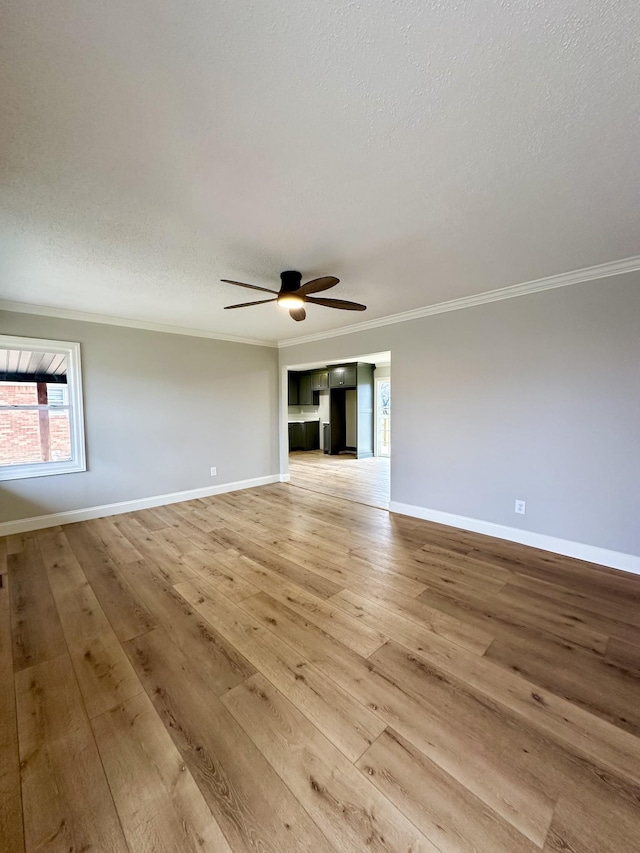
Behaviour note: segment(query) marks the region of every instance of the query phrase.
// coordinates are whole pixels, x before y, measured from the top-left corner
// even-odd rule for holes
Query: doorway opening
[[[287,366],[286,444],[283,448],[291,485],[331,496],[388,509],[390,498],[391,437],[390,424],[390,352],[356,356],[345,360]]]

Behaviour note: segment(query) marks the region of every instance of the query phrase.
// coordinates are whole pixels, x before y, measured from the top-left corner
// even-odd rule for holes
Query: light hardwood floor
[[[373,457],[358,459],[350,455],[333,455],[325,454],[321,451],[298,451],[289,453],[290,484],[309,490],[373,506],[388,509],[390,497],[390,459],[386,457]]]
[[[444,853],[633,853],[640,848],[640,578],[282,484],[0,539],[2,582],[0,590],[0,849],[4,851],[262,851],[440,851]]]

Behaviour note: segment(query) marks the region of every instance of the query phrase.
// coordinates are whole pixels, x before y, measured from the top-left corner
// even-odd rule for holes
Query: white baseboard
[[[391,501],[389,507],[390,512],[405,515],[526,545],[540,549],[636,574],[640,574],[640,557],[568,540],[485,521],[398,502]]]
[[[0,523],[0,536],[4,536],[97,518],[120,514],[219,494],[281,482],[281,475],[276,474],[218,485],[120,502],[22,519]]]
[[[485,521],[394,501],[390,501],[389,512],[409,516],[522,544],[563,555],[640,575],[640,557],[611,550]],[[0,523],[0,537],[86,520],[114,515],[270,484],[290,481],[290,474],[276,474],[218,485],[74,510],[9,521]]]
[[[279,481],[282,482],[290,482],[290,474],[288,473],[286,474],[281,474],[280,477]]]

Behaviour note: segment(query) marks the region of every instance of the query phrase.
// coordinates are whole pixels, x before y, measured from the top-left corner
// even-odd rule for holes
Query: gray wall
[[[222,484],[278,473],[278,409],[277,350],[270,348],[2,311],[0,325],[3,334],[76,341],[81,344],[88,471],[82,473],[0,482],[0,522]],[[210,477],[210,466],[217,466],[218,477]]]
[[[636,555],[640,555],[640,275],[635,273],[487,304],[280,350],[280,366],[343,358],[347,360],[373,351],[392,350],[393,382],[391,500],[491,522]],[[527,501],[526,516],[514,514],[515,498]]]

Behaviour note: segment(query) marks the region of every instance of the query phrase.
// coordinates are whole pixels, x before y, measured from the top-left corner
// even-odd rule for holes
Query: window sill
[[[6,481],[19,479],[32,478],[62,474],[75,473],[86,471],[86,464],[82,462],[69,461],[71,462],[49,463],[36,463],[28,465],[22,465],[8,466],[3,471],[0,467],[0,481]]]

